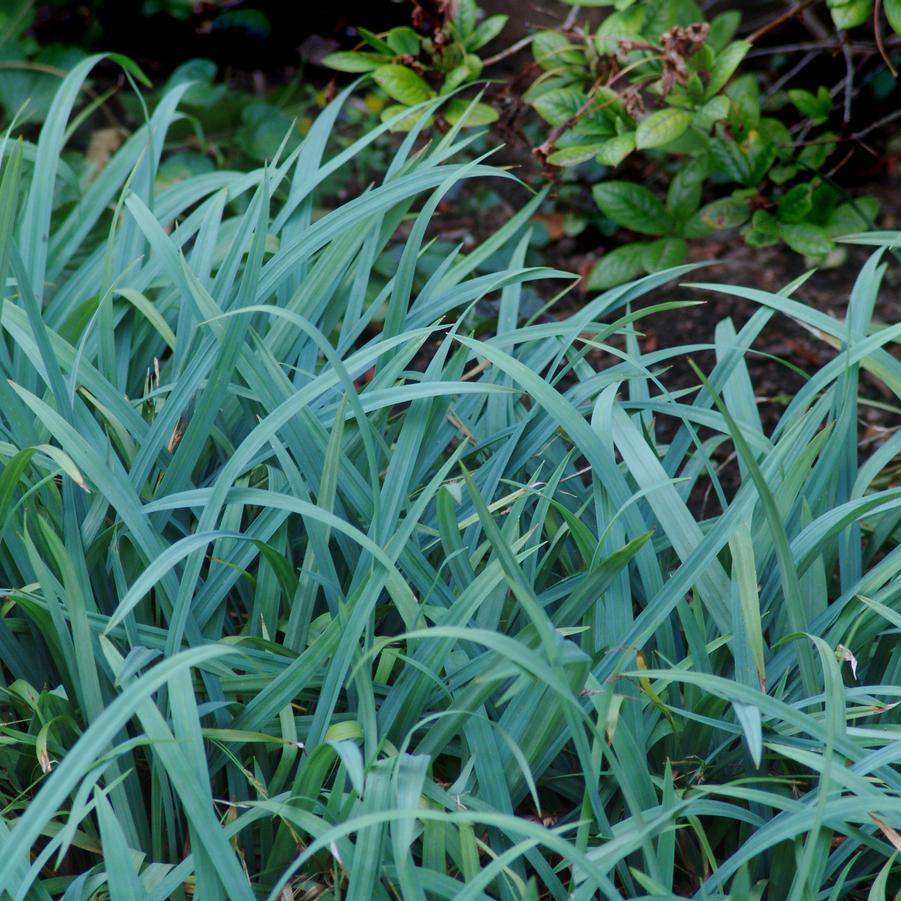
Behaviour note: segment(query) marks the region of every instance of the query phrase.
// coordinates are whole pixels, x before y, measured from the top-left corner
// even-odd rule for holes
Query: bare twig
[[[868,134],[901,118],[901,109],[898,109],[850,136],[852,140],[860,140]]]
[[[758,48],[754,48],[749,51],[746,58],[753,58],[783,53],[790,53],[812,51],[825,51],[841,49],[841,42],[837,39],[831,39],[824,41],[810,41]],[[854,55],[871,54],[877,50],[874,42],[855,40],[854,44],[849,44],[850,52]],[[901,45],[901,36],[894,35],[888,39],[884,43],[887,48],[894,48]]]
[[[552,153],[557,140],[571,127],[583,117],[591,108],[595,101],[594,92],[595,88],[593,88],[584,104],[564,122],[553,129],[549,134],[545,142],[535,149],[534,153],[544,159]]]
[[[504,50],[494,55],[483,60],[482,63],[483,67],[495,64],[527,47],[533,40],[533,36],[530,35],[523,38]]]
[[[580,6],[574,5],[568,14],[563,24],[563,30],[567,31],[573,28],[576,22],[578,16],[581,10]]]
[[[25,70],[38,72],[55,76],[61,79],[65,78],[67,74],[67,70],[50,65],[40,63],[23,61],[5,61],[0,63],[0,70]]]
[[[851,111],[854,81],[854,63],[852,54],[846,32],[843,29],[839,34],[841,41],[842,50],[846,66],[846,75],[844,88],[843,121],[844,127],[849,124],[851,117]]]
[[[817,0],[801,0],[799,2],[769,22],[759,28],[746,39],[753,44],[759,39],[788,21],[802,13]]]
[[[825,174],[825,179],[833,179],[838,172],[853,158],[856,149],[852,147],[840,161]]]
[[[818,40],[827,40],[831,35],[831,30],[824,25],[817,17],[813,7],[803,10],[801,17],[801,21],[814,38]]]
[[[881,17],[882,0],[875,0],[874,7],[874,31],[877,47],[881,56],[893,77],[897,78],[898,74],[892,63],[890,56],[887,52],[883,41]]]
[[[818,53],[812,50],[805,54],[799,62],[791,69],[779,78],[766,92],[765,97],[770,97],[778,91],[789,82],[813,61],[817,58]]]

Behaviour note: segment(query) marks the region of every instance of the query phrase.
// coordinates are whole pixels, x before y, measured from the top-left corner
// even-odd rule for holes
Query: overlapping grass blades
[[[0,890],[14,897],[282,898],[320,891],[354,899],[674,897],[881,898],[896,876],[893,853],[901,818],[898,723],[901,488],[890,467],[901,446],[897,431],[865,461],[857,457],[858,380],[865,369],[898,398],[901,366],[888,349],[899,329],[869,327],[884,266],[878,252],[861,274],[844,323],[782,295],[713,285],[759,307],[743,328],[721,322],[714,345],[642,353],[635,333],[642,315],[673,316],[677,303],[633,313],[629,303],[689,270],[666,272],[597,297],[571,318],[529,324],[519,315],[524,283],[566,275],[524,266],[533,200],[484,246],[423,273],[419,263],[435,203],[463,179],[504,173],[460,157],[467,143],[455,129],[424,151],[407,139],[381,183],[329,212],[322,207],[322,185],[376,135],[331,158],[327,139],[345,96],[323,111],[297,152],[258,172],[202,175],[156,193],[154,174],[180,95],[171,94],[74,204],[59,188],[58,163],[68,115],[92,60],[70,74],[35,151],[5,142],[0,197],[2,311],[0,345],[0,706]],[[787,313],[839,346],[837,359],[808,380],[771,434],[764,431],[745,360],[765,323]],[[703,365],[697,391],[667,392],[666,364],[689,352]],[[474,337],[467,311],[490,292],[501,292],[497,332]],[[718,482],[716,450],[734,448],[743,481],[731,498]],[[380,280],[375,266],[402,224],[409,236],[393,277]],[[699,520],[691,496],[707,487],[721,508]],[[587,357],[599,345],[622,361],[598,372]],[[666,446],[655,436],[663,416],[679,424]]]

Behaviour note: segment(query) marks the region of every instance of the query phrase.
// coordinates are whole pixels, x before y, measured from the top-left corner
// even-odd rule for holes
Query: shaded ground
[[[765,431],[771,432],[791,399],[809,377],[835,357],[837,352],[819,337],[788,316],[777,314],[760,334],[747,361]],[[699,270],[690,281],[733,284],[776,293],[808,270],[805,260],[784,245],[758,249],[747,247],[736,232],[692,241],[689,254],[693,262],[716,261]],[[721,294],[687,289],[672,284],[642,298],[635,306],[646,306],[670,300],[703,300],[702,305],[654,315],[639,322],[643,352],[712,342],[717,323],[729,316],[738,331],[756,310],[757,304]],[[795,299],[843,320],[856,277],[875,248],[843,244],[845,259],[833,267],[820,269],[792,295]],[[860,450],[866,456],[901,426],[896,396],[881,382],[864,371],[861,375]],[[474,245],[488,237],[523,200],[510,194],[510,201],[477,216],[461,215],[448,203],[436,219],[436,235]],[[565,270],[586,274],[604,251],[604,238],[596,234],[552,241],[543,249],[544,263]],[[892,325],[901,322],[901,253],[884,255],[888,267],[874,314],[874,324]],[[876,194],[882,202],[881,227],[901,230],[901,179],[887,177],[884,181],[854,186],[854,194]],[[669,390],[697,387],[698,381],[685,356],[672,359],[664,379]],[[719,456],[719,476],[728,497],[738,488],[739,473],[728,442]],[[584,280],[549,313],[559,319],[572,313],[596,292],[587,292]],[[690,498],[693,512],[700,517],[712,513],[713,498],[703,488]],[[665,441],[677,428],[677,420],[657,417],[658,436]],[[599,369],[619,361],[611,355],[593,351],[589,358]],[[694,357],[703,370],[709,371],[715,359],[712,352]],[[892,343],[885,350],[901,359],[901,344]],[[559,290],[559,285],[548,286],[547,297]]]

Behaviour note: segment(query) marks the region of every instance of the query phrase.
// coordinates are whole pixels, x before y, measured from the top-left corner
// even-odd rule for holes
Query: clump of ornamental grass
[[[214,172],[158,189],[155,174],[184,85],[169,94],[91,182],[73,186],[62,160],[72,109],[95,58],[67,76],[36,145],[5,140],[0,177],[0,714],[0,890],[15,898],[388,898],[884,897],[897,878],[901,799],[899,760],[901,509],[897,430],[865,459],[858,456],[859,377],[866,370],[898,399],[901,365],[889,349],[901,326],[874,327],[872,315],[885,266],[879,249],[861,273],[842,322],[780,293],[707,285],[757,307],[741,328],[722,320],[711,345],[641,352],[641,317],[679,315],[676,301],[633,310],[632,302],[690,270],[670,270],[592,298],[573,316],[536,322],[521,316],[524,285],[566,275],[525,265],[534,199],[478,249],[448,254],[426,272],[420,265],[436,205],[464,179],[511,176],[465,156],[469,140],[456,127],[425,147],[411,131],[378,184],[335,208],[322,207],[323,186],[379,137],[379,129],[333,155],[328,142],[347,92],[323,110],[297,150],[252,173]],[[805,382],[772,430],[764,430],[746,361],[762,328],[779,315],[805,322],[839,352]],[[696,390],[667,390],[667,364],[688,352],[701,363]],[[487,295],[500,296],[495,332],[475,339],[468,311]],[[737,459],[740,487],[727,494],[717,471],[723,454]],[[702,519],[688,498],[703,488],[718,502]],[[382,266],[402,223],[408,232],[397,265]],[[596,348],[615,352],[620,362],[598,371],[588,359]]]

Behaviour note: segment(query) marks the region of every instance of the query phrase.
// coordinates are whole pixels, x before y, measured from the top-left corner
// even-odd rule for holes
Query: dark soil
[[[770,434],[790,400],[809,377],[835,357],[837,352],[822,339],[788,316],[776,314],[755,342],[747,363],[765,430]],[[636,308],[673,300],[701,300],[701,305],[658,314],[638,322],[642,352],[713,342],[716,324],[729,316],[738,331],[758,309],[755,303],[723,294],[683,288],[674,283],[641,298]],[[777,293],[808,270],[804,259],[783,245],[759,249],[746,247],[737,233],[691,242],[691,261],[706,264],[686,281],[731,284]],[[851,291],[862,266],[874,251],[872,247],[843,245],[845,259],[818,271],[793,294],[793,298],[841,320],[845,316]],[[901,423],[898,398],[879,380],[865,372],[861,373],[860,450],[864,457],[876,449]],[[436,222],[436,234],[474,245],[490,235],[524,199],[511,193],[509,202],[477,216],[463,216],[446,207]],[[605,240],[595,233],[594,237],[552,241],[544,250],[545,264],[585,275],[605,250],[604,246],[584,247]],[[901,321],[901,254],[884,256],[888,267],[874,314],[874,322],[891,325]],[[880,225],[886,229],[901,229],[901,180],[888,171],[883,182],[855,185],[854,194],[875,194],[882,202]],[[685,356],[671,359],[664,380],[670,391],[698,387],[698,380]],[[718,460],[720,480],[727,498],[732,496],[741,482],[728,442]],[[574,312],[591,297],[583,281],[547,314],[560,319]],[[716,502],[711,492],[702,485],[689,502],[696,516],[711,515]],[[659,416],[655,424],[659,440],[665,442],[673,435],[680,422]],[[594,351],[589,359],[599,368],[618,362],[614,356]],[[706,372],[715,364],[713,351],[695,355],[695,362]],[[885,349],[901,359],[901,344],[893,343]],[[557,292],[559,285],[548,286],[547,296]]]

